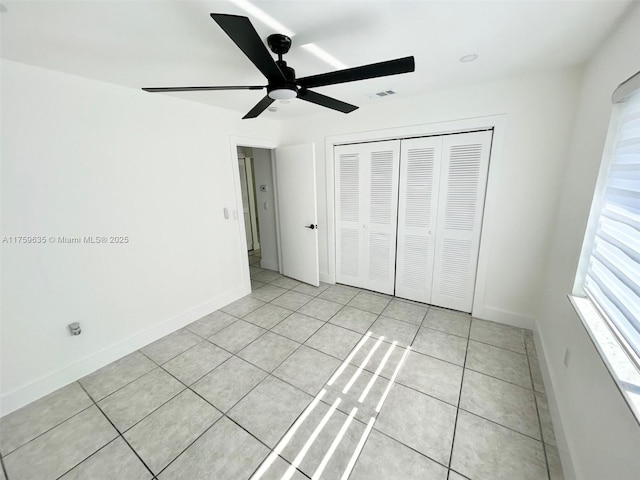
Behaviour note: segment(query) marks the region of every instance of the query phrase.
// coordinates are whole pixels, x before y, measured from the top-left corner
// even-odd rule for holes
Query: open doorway
[[[241,146],[237,146],[237,152],[245,229],[247,244],[249,265],[250,267],[279,271],[276,222],[274,188],[272,164],[272,153],[269,149]]]

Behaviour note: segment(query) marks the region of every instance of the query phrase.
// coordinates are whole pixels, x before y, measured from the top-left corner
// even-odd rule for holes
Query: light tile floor
[[[251,477],[260,467],[266,472],[262,478],[311,478],[323,464],[321,478],[338,479],[351,468],[350,479],[494,480],[501,479],[560,480],[563,476],[531,331],[474,319],[470,316],[341,285],[313,287],[259,268],[259,252],[250,256],[253,293],[0,420],[1,480],[59,479],[212,479],[233,480]],[[315,431],[316,441],[304,448]],[[386,397],[378,414],[374,408]],[[362,403],[358,398],[370,386]]]

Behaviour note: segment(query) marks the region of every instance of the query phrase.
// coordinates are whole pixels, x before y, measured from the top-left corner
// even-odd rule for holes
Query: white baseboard
[[[477,318],[491,321],[521,328],[533,329],[535,326],[535,321],[534,317],[522,314],[507,311],[491,307],[485,307],[487,306],[474,309],[472,315]]]
[[[261,268],[271,270],[278,272],[279,270],[279,266],[277,262],[270,261],[266,260],[261,260],[260,265]]]
[[[243,286],[206,302],[146,330],[121,341],[96,353],[82,359],[64,368],[49,374],[22,387],[0,395],[0,416],[4,416],[77,380],[159,339],[248,294],[250,290]]]
[[[534,340],[537,354],[541,370],[547,399],[551,416],[554,433],[561,460],[565,480],[576,480],[577,477],[573,463],[571,453],[557,402],[555,393],[553,375],[548,367],[545,346],[536,327],[534,330]]]
[[[320,272],[319,277],[320,282],[331,284],[335,283],[330,277],[328,273],[324,273]]]

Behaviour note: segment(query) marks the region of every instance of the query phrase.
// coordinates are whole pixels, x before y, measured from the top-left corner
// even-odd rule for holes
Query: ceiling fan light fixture
[[[297,96],[297,92],[295,90],[284,88],[274,89],[268,92],[269,97],[274,100],[287,100],[295,98]]]

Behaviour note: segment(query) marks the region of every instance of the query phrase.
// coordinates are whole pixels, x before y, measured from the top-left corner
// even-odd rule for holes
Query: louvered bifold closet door
[[[364,248],[364,238],[362,234],[362,228],[366,205],[361,205],[362,195],[361,176],[366,156],[361,151],[358,145],[336,146],[335,151],[336,166],[335,180],[336,242],[336,282],[364,288],[364,264],[362,255]]]
[[[438,199],[442,145],[442,137],[427,137],[401,141],[401,150],[397,247],[395,296],[431,304],[432,279],[434,266],[436,219],[438,211]]]
[[[439,209],[436,232],[436,245],[431,304],[470,313],[472,307],[481,229],[492,134],[490,131],[450,135],[443,137],[443,145],[439,199]]]
[[[400,141],[386,141],[336,147],[336,193],[337,239],[336,251],[337,259],[336,282],[390,294],[394,293],[399,161]]]
[[[397,218],[398,198],[398,186],[400,155],[400,141],[388,141],[368,144],[368,172],[365,168],[365,177],[368,181],[368,187],[364,199],[368,207],[368,222],[363,223],[365,255],[365,288],[390,295],[394,295]]]

